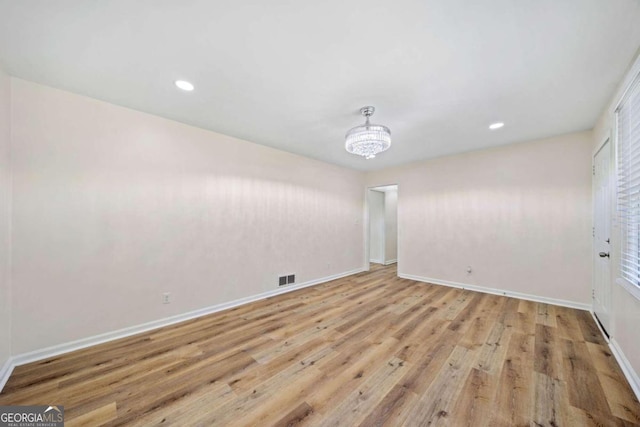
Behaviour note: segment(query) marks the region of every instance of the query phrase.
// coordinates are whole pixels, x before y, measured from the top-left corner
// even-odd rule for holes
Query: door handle
[[[599,256],[603,258],[605,257],[609,257],[610,255],[609,253],[601,252],[599,252]]]

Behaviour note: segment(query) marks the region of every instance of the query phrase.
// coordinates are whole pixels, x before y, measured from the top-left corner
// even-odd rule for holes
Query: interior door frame
[[[605,147],[608,143],[609,156],[608,203],[605,209],[609,210],[609,224],[611,244],[609,261],[610,263],[609,288],[609,301],[611,301],[613,290],[613,284],[612,273],[614,266],[614,234],[615,179],[616,155],[614,143],[610,130],[604,134],[600,143],[593,151],[591,159],[593,171],[592,180],[592,237],[591,241],[592,263],[592,284],[591,288],[592,292],[591,310],[594,318],[606,337],[613,336],[613,330],[614,326],[611,321],[608,325],[602,325],[600,320],[595,313],[595,295],[597,275],[595,274],[597,258],[596,257],[596,244],[595,237],[597,200],[596,195],[596,179],[595,175],[596,161],[596,157]],[[611,304],[609,304],[609,318],[611,318]]]
[[[400,201],[400,184],[391,183],[389,184],[381,184],[369,186],[366,187],[364,193],[364,206],[363,223],[364,245],[364,271],[370,271],[370,231],[369,198],[369,191],[379,187],[392,186],[392,185],[397,187],[398,195],[398,200],[396,208],[397,214],[399,211]],[[396,263],[399,267],[400,259],[400,246],[399,242],[400,232],[400,223],[398,219],[397,224],[397,261]]]

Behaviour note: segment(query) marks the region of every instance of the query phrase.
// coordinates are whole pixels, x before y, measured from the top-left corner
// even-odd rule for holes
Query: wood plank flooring
[[[359,274],[168,327],[16,368],[0,397],[0,405],[64,404],[68,426],[128,425],[221,426],[427,426],[640,426],[640,406],[588,312],[416,282],[396,277],[395,267],[374,266],[371,272]]]

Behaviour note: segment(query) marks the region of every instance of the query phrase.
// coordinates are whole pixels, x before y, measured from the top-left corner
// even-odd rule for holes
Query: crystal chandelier
[[[359,155],[369,159],[374,158],[377,154],[386,150],[391,146],[391,137],[389,128],[381,125],[370,124],[369,117],[373,115],[375,108],[372,106],[366,106],[360,109],[361,114],[366,117],[366,121],[363,125],[355,127],[349,130],[346,135],[345,149],[350,153]]]

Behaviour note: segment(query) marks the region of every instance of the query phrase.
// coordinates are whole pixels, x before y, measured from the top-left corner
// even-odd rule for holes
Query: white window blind
[[[616,111],[617,142],[618,190],[618,212],[622,236],[622,242],[620,262],[620,275],[634,286],[640,287],[640,83],[637,77]]]

